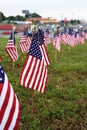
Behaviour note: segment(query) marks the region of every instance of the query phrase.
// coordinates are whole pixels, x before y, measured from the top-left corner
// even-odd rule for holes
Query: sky
[[[35,12],[44,18],[50,17],[55,18],[59,20],[62,20],[66,18],[69,20],[72,19],[76,19],[83,20],[87,21],[87,0],[1,0],[0,3],[0,12],[2,12],[5,16],[9,17],[8,16],[14,15],[12,16],[20,15],[25,16],[22,12],[22,10],[29,10],[30,13],[34,13]]]

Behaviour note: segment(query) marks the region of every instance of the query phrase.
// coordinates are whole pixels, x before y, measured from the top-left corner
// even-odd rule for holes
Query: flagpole
[[[32,90],[32,102],[31,100],[32,108],[31,112],[33,115],[34,111],[34,90]],[[38,44],[39,42],[39,28],[38,30]],[[32,38],[33,40],[34,32],[34,31],[32,31]]]
[[[68,48],[69,54],[71,49],[71,48],[70,44]]]
[[[31,100],[32,104],[31,112],[33,115],[34,111],[34,90],[32,90],[32,102]]]
[[[39,31],[39,27],[38,30],[38,44],[40,41]]]
[[[12,39],[14,40],[14,35],[15,27],[12,23],[12,27],[13,35],[12,34],[13,38]],[[13,70],[14,68],[14,60],[13,62]],[[15,41],[13,41],[13,42],[14,42]]]
[[[32,106],[31,111],[32,115],[34,112],[34,90],[32,90],[32,97],[31,102]],[[34,31],[32,31],[32,38],[33,40],[34,32]]]
[[[57,60],[57,50],[55,48],[55,60]],[[56,38],[58,34],[58,28],[56,31]]]
[[[14,68],[14,61],[12,62],[13,64],[13,70]]]
[[[55,60],[57,60],[57,50],[55,48]]]

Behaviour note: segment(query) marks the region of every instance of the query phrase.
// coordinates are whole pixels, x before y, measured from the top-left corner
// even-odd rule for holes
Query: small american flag
[[[59,35],[60,41],[60,42],[64,44],[65,46],[66,42],[66,34],[67,33],[63,32]]]
[[[30,46],[31,40],[30,39],[26,34],[26,32],[24,32],[23,36],[22,36],[20,41],[19,44],[21,51],[24,52],[28,51]]]
[[[50,35],[49,34],[45,32],[44,35],[44,41],[45,45],[47,45],[51,42],[50,39]]]
[[[33,40],[32,40],[28,55],[27,55],[26,59],[25,64],[23,67],[22,72],[20,78],[20,83],[21,85],[27,87],[25,88],[30,88],[34,90],[36,90],[43,93],[46,91],[47,75],[47,70],[46,66],[42,57],[41,51],[38,44],[36,37],[36,33],[33,37]]]
[[[75,46],[75,39],[76,41],[75,36],[74,38],[71,34],[67,33],[66,36],[66,43],[70,45],[71,46]]]
[[[60,52],[60,41],[58,36],[55,36],[53,43],[54,47]]]
[[[8,79],[6,74],[3,69],[1,65],[0,66],[0,130],[17,130],[19,125],[20,117],[20,107],[19,102],[15,93],[14,92],[14,91]]]
[[[79,35],[79,42],[82,46],[84,44],[84,40],[85,40],[82,32],[80,32]]]
[[[6,46],[5,50],[12,62],[13,60],[13,62],[16,61],[18,58],[18,54],[15,42],[15,36],[13,31],[12,30],[11,35]]]

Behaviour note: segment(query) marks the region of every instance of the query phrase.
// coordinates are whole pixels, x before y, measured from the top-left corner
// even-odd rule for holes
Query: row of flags
[[[5,49],[6,51],[6,52],[10,58],[12,62],[13,60],[13,62],[16,61],[18,58],[18,53],[17,48],[15,42],[15,40],[14,31],[12,31],[9,39]]]
[[[51,64],[50,63],[50,62],[47,52],[44,42],[44,35],[42,30],[39,30],[38,32],[34,34],[32,40],[30,41],[28,37],[24,34],[20,41],[21,47],[23,51],[28,51],[27,53],[25,62],[20,75],[20,84],[26,88],[30,88],[39,92],[45,93],[46,92],[47,78],[48,78],[47,65]],[[20,104],[16,94],[14,91],[12,86],[2,66],[0,64],[0,130],[17,130],[19,126],[20,119],[20,115],[21,111],[20,108]],[[13,62],[17,60],[18,58],[18,54],[15,42],[14,36],[14,32],[12,31],[9,39],[5,49],[7,54],[9,55],[9,57]],[[25,44],[28,44],[27,47]],[[21,45],[23,45],[24,43],[24,46]],[[38,34],[39,32],[39,36]]]
[[[42,29],[39,29],[37,32],[33,33],[32,38],[28,37],[26,31],[23,34],[23,35],[20,40],[19,45],[21,49],[22,52],[27,52],[26,60],[23,67],[20,78],[20,83],[21,85],[26,87],[27,88],[31,88],[40,92],[44,93],[45,91],[47,79],[47,65],[51,64],[50,63],[50,61],[46,48],[46,46],[48,43],[46,39],[46,37]],[[64,32],[56,34],[54,37],[53,41],[53,45],[60,53],[60,43],[67,44],[73,46],[77,45],[81,38],[86,39],[87,37],[87,33],[79,32],[78,33],[71,30],[67,31],[64,30]],[[15,40],[13,32],[12,31],[11,36],[6,46],[6,51],[13,62],[17,60],[18,58],[18,54],[16,46],[16,45],[17,44],[12,44],[12,40],[15,43]],[[43,71],[42,72],[42,67],[45,70]],[[48,39],[50,39],[49,35],[48,37],[47,35]],[[40,86],[38,85],[37,84],[40,83]],[[43,63],[44,65],[41,64]],[[38,66],[37,64],[38,62]],[[43,86],[43,90],[42,88]],[[84,35],[84,38],[83,37]],[[38,73],[39,72],[41,73]],[[39,78],[36,78],[37,77]],[[43,82],[45,83],[42,83]],[[36,84],[36,87],[35,85]],[[40,87],[37,87],[38,86]]]
[[[61,43],[68,44],[72,46],[74,46],[78,44],[78,43],[83,44],[86,39],[87,41],[87,31],[83,31],[79,30],[81,31],[77,30],[79,31],[75,31],[72,29],[68,29],[70,30],[66,30],[61,33],[60,31],[57,36],[58,36]]]
[[[44,42],[44,38],[42,30],[39,30],[38,32],[33,35],[33,39],[32,39],[28,54],[27,54],[25,63],[22,69],[21,75],[20,78],[20,83],[21,85],[26,87],[27,88],[33,88],[31,89],[36,90],[40,92],[45,93],[46,91],[47,78],[48,76],[47,69],[47,65],[51,64],[50,63],[47,52],[45,46]],[[39,32],[39,36],[38,38],[38,34]]]
[[[18,57],[17,44],[16,46],[15,40],[15,36],[14,31],[12,31],[9,39],[6,46],[5,50],[12,62],[13,62],[17,61]],[[28,52],[30,47],[31,42],[31,38],[28,36],[26,31],[25,30],[20,40],[19,45],[21,52]],[[43,35],[42,40],[43,38],[43,42],[46,46],[49,42],[50,44],[50,36],[46,33],[44,34]],[[40,33],[39,36],[40,38]]]
[[[81,31],[83,30],[78,31],[80,30],[76,31],[75,31],[72,29],[67,30],[65,29],[64,31],[55,33],[54,35],[53,42],[54,47],[60,52],[60,49],[61,43],[65,45],[76,46],[78,44],[82,44],[80,45],[84,44],[85,40],[87,40],[87,31]]]
[[[32,37],[32,39],[29,39],[31,38],[27,36],[26,32],[24,32],[22,37],[21,37],[19,45],[22,52],[27,52],[26,59],[22,68],[20,75],[20,85],[26,87],[24,88],[29,88],[35,90],[39,92],[44,93],[46,92],[46,88],[48,76],[47,66],[50,64],[50,60],[46,49],[46,46],[49,42],[50,44],[50,36],[45,34],[44,34],[43,30],[39,29],[38,32],[35,32]],[[17,130],[19,125],[20,119],[20,115],[21,111],[20,108],[20,104],[16,94],[14,91],[12,86],[2,66],[0,65],[0,106],[0,130]],[[55,48],[59,51],[60,51],[60,43],[68,44],[72,46],[76,45],[80,38],[80,37],[84,36],[84,39],[87,39],[87,37],[85,33],[84,32],[82,36],[79,34],[71,34],[68,32],[64,32],[62,33],[56,34],[53,40],[53,44]],[[15,42],[15,36],[13,31],[12,30],[11,35],[6,46],[5,50],[11,60],[11,61],[15,62],[18,58],[18,54],[17,49]]]
[[[21,50],[22,52],[27,51],[28,51],[27,53],[26,60],[22,69],[22,71],[20,75],[20,84],[25,87],[28,88],[32,88],[30,89],[36,90],[43,93],[46,92],[46,87],[48,74],[47,69],[47,65],[51,64],[50,63],[47,52],[45,47],[43,33],[40,29],[39,32],[39,40],[38,37],[38,33],[35,33],[31,42],[30,39],[25,35],[27,34],[23,34],[23,36],[20,41]],[[0,130],[17,130],[19,125],[20,119],[20,115],[21,111],[20,108],[20,104],[16,94],[14,91],[12,86],[4,70],[0,64],[0,67],[0,104]],[[14,32],[12,31],[9,39],[5,49],[7,54],[8,54],[10,59],[14,62],[18,59],[18,55],[17,48],[15,43]]]
[[[20,75],[20,83],[21,85],[26,87],[27,88],[31,88],[40,92],[44,93],[46,91],[47,75],[48,75],[47,72],[47,65],[51,64],[50,63],[50,60],[48,56],[48,54],[46,48],[46,41],[44,39],[44,32],[40,29],[39,28],[38,32],[35,32],[32,37],[32,39],[29,38],[31,37],[28,37],[26,32],[24,32],[22,38],[21,36],[20,42],[19,44],[22,52],[27,52],[26,60],[23,67],[22,71]],[[13,62],[17,60],[18,58],[18,54],[14,38],[14,33],[12,30],[11,34],[10,39],[9,39],[5,49],[9,57]]]

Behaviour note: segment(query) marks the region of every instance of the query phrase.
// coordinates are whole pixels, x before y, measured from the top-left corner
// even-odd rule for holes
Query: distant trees
[[[0,14],[0,22],[7,20],[8,22],[13,21],[23,21],[27,18],[31,18],[30,17],[32,18],[41,17],[39,14],[35,13],[29,13],[29,15],[28,16],[24,15],[26,16],[15,15],[17,16],[7,16],[9,17],[4,16],[4,15],[1,11]]]
[[[73,20],[70,20],[70,22],[72,25],[77,24],[81,23],[80,22],[80,20],[75,20],[77,19]]]
[[[66,26],[70,24],[73,25],[80,24],[82,22],[79,20],[75,20],[77,19],[71,20],[73,19],[70,20],[65,23],[64,20],[62,20],[58,23],[62,26]]]
[[[2,21],[6,19],[6,18],[2,12],[0,12],[0,21]]]
[[[35,13],[30,13],[27,15],[26,13],[25,18],[38,18],[36,17],[41,18],[41,17],[39,14]]]
[[[25,16],[15,15],[17,16],[7,16],[9,17],[4,16],[4,15],[1,11],[0,14],[0,22],[5,21],[9,23],[16,21],[25,21],[26,18],[38,18],[36,17],[40,18],[43,16],[41,16],[35,12],[34,13],[30,13],[30,11],[27,15],[25,12]],[[80,22],[80,20],[75,20],[77,19],[73,20],[72,19],[70,20],[65,23],[64,20],[62,20],[59,22],[61,26],[62,26],[70,24],[75,25],[75,24],[79,24]]]
[[[31,16],[33,18],[38,18],[36,17],[41,18],[41,16],[40,15],[36,13],[32,13]]]
[[[13,21],[17,20],[18,21],[24,21],[26,19],[22,16],[18,15],[17,16],[13,17],[15,16],[10,16],[6,19],[10,21],[12,20]]]

